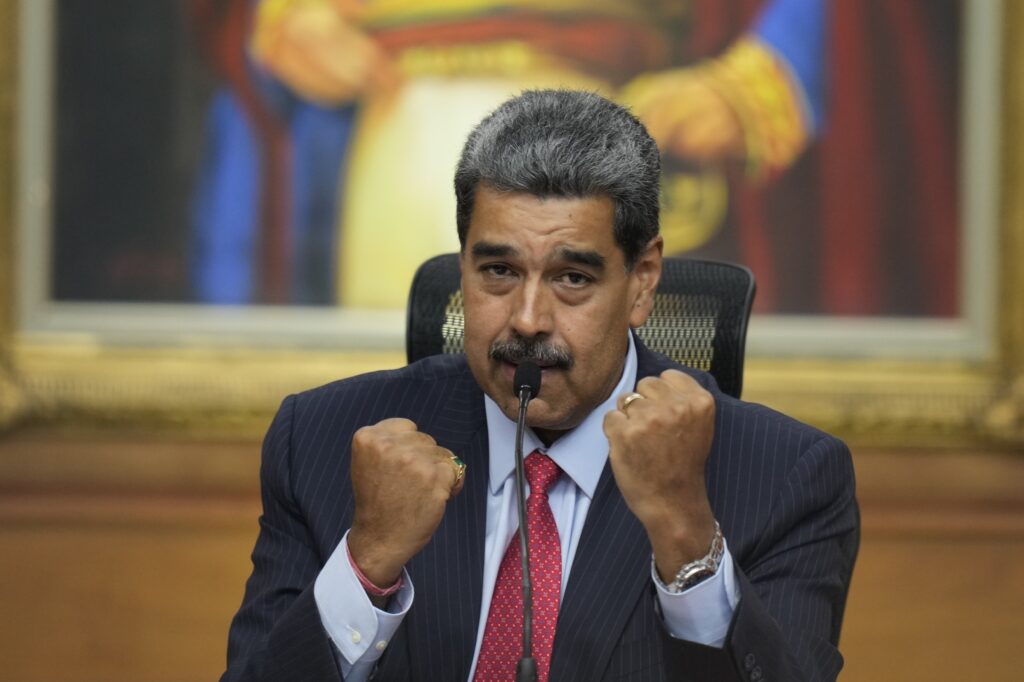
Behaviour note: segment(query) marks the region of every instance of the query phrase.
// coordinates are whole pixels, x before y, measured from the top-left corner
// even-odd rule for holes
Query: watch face
[[[687,564],[682,567],[671,585],[665,587],[669,592],[677,593],[694,586],[716,574],[724,555],[724,541],[720,527],[716,521],[716,531],[707,556]],[[652,572],[654,569],[654,560],[652,555]]]
[[[709,568],[702,568],[686,576],[681,582],[681,588],[685,589],[692,587],[709,578],[715,574],[715,571]]]

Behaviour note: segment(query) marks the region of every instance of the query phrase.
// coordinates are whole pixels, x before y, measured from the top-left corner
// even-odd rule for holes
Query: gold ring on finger
[[[643,400],[644,396],[638,393],[634,392],[629,395],[623,400],[622,411],[625,413],[630,404],[635,401],[642,398]]]
[[[450,460],[456,470],[456,477],[452,487],[455,488],[462,482],[465,476],[466,466],[464,462],[457,456],[453,454],[449,454]]]

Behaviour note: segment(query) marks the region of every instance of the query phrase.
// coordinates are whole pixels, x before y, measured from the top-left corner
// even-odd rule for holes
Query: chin
[[[583,421],[571,414],[553,412],[543,398],[538,398],[530,403],[527,416],[527,423],[531,428],[549,431],[569,431]]]

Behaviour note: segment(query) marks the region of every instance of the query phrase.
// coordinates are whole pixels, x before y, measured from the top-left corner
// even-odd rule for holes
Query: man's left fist
[[[713,396],[688,375],[676,370],[667,370],[658,377],[647,377],[638,382],[635,393],[619,397],[616,409],[604,417],[604,431],[610,443],[609,457],[615,478],[626,503],[645,527],[651,541],[659,572],[663,580],[670,580],[681,565],[705,556],[715,532],[715,521],[707,496],[704,471],[714,434],[715,402]]]

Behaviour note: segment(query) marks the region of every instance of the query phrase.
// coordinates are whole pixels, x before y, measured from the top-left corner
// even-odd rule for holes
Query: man
[[[466,355],[433,357],[403,369],[355,377],[286,399],[266,438],[261,476],[264,510],[244,602],[231,627],[227,680],[510,680],[519,654],[517,549],[512,444],[518,403],[511,386],[517,364],[530,359],[542,367],[542,386],[528,410],[527,473],[546,471],[527,498],[536,619],[534,650],[542,680],[834,680],[843,662],[835,647],[859,538],[850,454],[841,442],[760,406],[743,403],[720,393],[709,375],[680,367],[645,349],[629,330],[647,320],[661,269],[662,240],[658,234],[659,151],[641,124],[624,109],[596,95],[569,91],[531,91],[504,103],[470,134],[455,175],[466,329]]]

